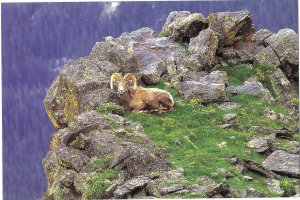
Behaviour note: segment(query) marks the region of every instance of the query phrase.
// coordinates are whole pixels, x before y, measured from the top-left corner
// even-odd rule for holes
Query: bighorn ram
[[[149,88],[137,87],[137,84],[135,75],[131,73],[126,74],[123,78],[120,73],[114,73],[111,75],[111,79],[110,84],[112,90],[113,88],[113,84],[116,83],[118,84],[118,90],[121,96],[120,96],[124,107],[129,110],[135,111],[139,111],[146,108],[162,111],[159,105],[161,105],[170,112],[173,109],[174,103],[173,99],[170,93],[164,90],[159,89],[155,88]],[[129,82],[132,82],[133,87],[130,88],[128,85]]]

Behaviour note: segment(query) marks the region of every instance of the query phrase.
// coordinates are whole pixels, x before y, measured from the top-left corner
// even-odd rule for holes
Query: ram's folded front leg
[[[144,102],[140,101],[132,101],[131,103],[130,101],[129,107],[131,107],[133,109],[132,112],[137,112],[145,108],[146,106],[146,104]]]

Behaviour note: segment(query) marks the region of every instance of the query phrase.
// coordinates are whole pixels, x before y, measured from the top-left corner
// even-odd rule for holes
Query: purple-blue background
[[[187,10],[193,12],[202,12],[206,17],[209,13],[223,11],[235,11],[245,9],[250,10],[253,14],[256,29],[266,28],[274,32],[282,28],[289,27],[298,32],[297,0],[251,0],[253,1],[205,2],[140,2],[112,3],[19,3],[2,4],[2,63],[3,144],[4,200],[19,200],[35,199],[41,197],[47,186],[41,162],[48,150],[50,136],[54,129],[44,110],[42,102],[47,89],[65,62],[69,59],[73,59],[88,55],[95,42],[101,41],[103,37],[109,35],[117,37],[124,32],[130,32],[146,25],[159,32],[169,12],[176,10]]]

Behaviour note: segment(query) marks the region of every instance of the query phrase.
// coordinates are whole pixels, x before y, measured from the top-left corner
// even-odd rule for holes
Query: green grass
[[[171,34],[169,31],[164,31],[160,32],[160,35],[164,37],[168,37],[172,35]]]
[[[92,158],[88,164],[87,162],[87,166],[86,166],[89,172],[92,172],[103,167],[104,167],[109,164],[109,163],[112,159],[112,155],[109,155],[105,157],[100,159],[99,158],[95,159]]]
[[[237,95],[233,96],[232,101],[241,104],[242,108],[226,111],[219,109],[215,103],[209,104],[205,106],[201,105],[201,101],[192,100],[187,102],[182,102],[175,89],[166,85],[161,81],[156,87],[168,90],[175,97],[176,105],[173,111],[159,115],[155,115],[147,113],[137,113],[125,112],[125,118],[131,121],[139,121],[143,126],[146,133],[157,146],[166,148],[170,150],[168,158],[173,168],[181,167],[184,168],[186,177],[190,183],[197,183],[197,177],[205,175],[213,179],[217,182],[229,182],[232,188],[241,189],[252,187],[267,193],[271,196],[274,196],[269,191],[266,184],[261,176],[251,173],[247,173],[255,179],[251,181],[244,180],[241,174],[237,172],[235,167],[224,159],[230,156],[255,160],[260,163],[264,159],[257,153],[248,154],[249,149],[246,145],[252,136],[257,133],[246,131],[252,126],[261,125],[269,129],[281,128],[286,125],[281,122],[267,119],[263,116],[263,112],[269,105],[265,102],[260,100],[259,97],[255,97],[248,95]],[[237,113],[237,121],[236,126],[244,125],[243,131],[236,129],[228,129],[224,130],[218,126],[222,123],[224,114],[231,112]],[[217,173],[217,169],[222,167],[230,171],[236,176],[227,180]],[[280,111],[284,114],[289,111],[278,105],[273,105],[272,109]],[[236,77],[236,79],[230,79],[232,83],[240,83],[247,79],[247,77]],[[222,142],[227,142],[227,147],[222,149],[217,145]],[[178,137],[182,142],[183,146],[176,146],[175,141]],[[249,77],[252,73],[251,68],[247,73]],[[234,135],[237,139],[229,139]]]
[[[252,67],[248,66],[242,67],[230,66],[226,66],[228,67],[223,67],[219,68],[219,70],[227,72],[229,79],[228,81],[230,86],[231,85],[236,86],[241,85],[248,79],[253,76],[256,76],[261,83],[262,83],[264,87],[268,89],[275,98],[277,95],[270,81],[269,75],[274,71],[274,68],[270,66],[260,66]]]

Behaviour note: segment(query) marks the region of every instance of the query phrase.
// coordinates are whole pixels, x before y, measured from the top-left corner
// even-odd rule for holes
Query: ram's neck
[[[135,92],[134,90],[128,90],[123,94],[122,94],[120,98],[121,98],[121,101],[123,105],[126,109],[129,109],[129,104],[131,100],[133,95]]]

